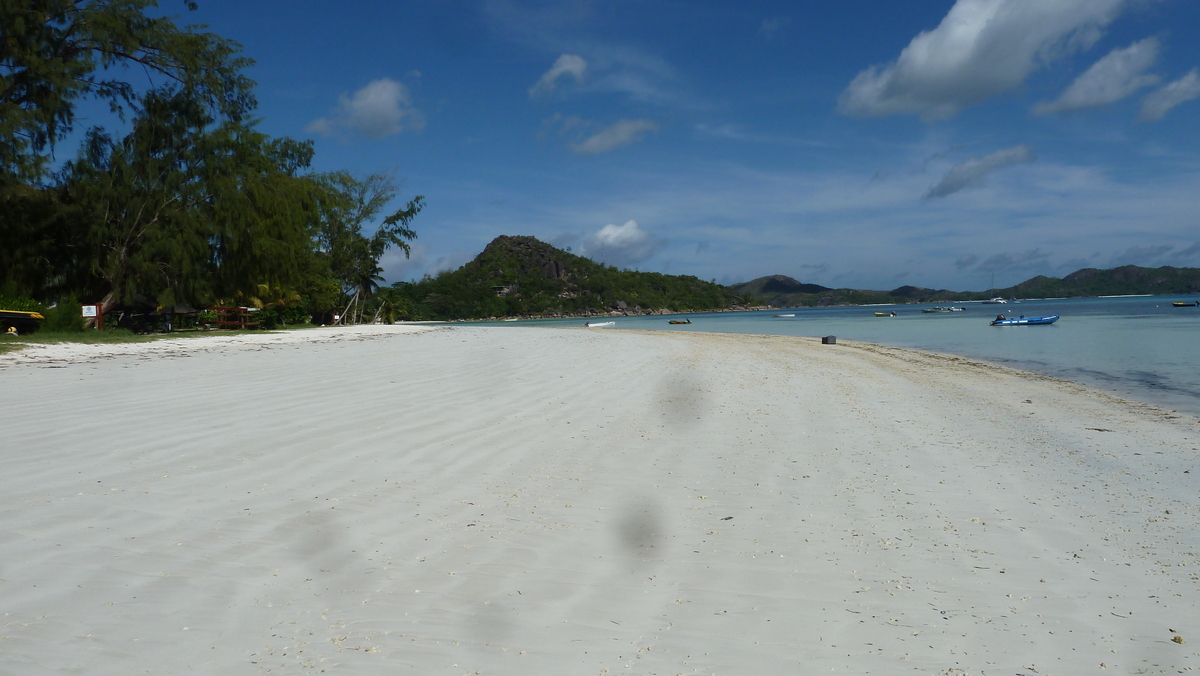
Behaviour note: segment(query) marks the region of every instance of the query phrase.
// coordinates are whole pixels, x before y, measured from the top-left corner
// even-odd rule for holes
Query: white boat
[[[611,321],[606,322],[601,322],[595,323],[589,322],[585,323],[585,327],[590,328],[603,328],[608,327],[615,326],[615,322]]]
[[[925,308],[921,311],[924,313],[959,312],[964,311],[965,308],[953,306],[939,306],[931,308]]]
[[[790,318],[795,317],[795,314],[775,314],[774,317],[783,318]]]
[[[995,297],[988,300],[981,301],[984,304],[1007,304],[1008,302],[1007,300],[1001,297]]]

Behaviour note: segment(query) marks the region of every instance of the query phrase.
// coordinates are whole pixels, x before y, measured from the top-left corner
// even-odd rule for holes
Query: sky
[[[1040,274],[1060,277],[1082,267],[1200,265],[1200,2],[1185,0],[873,0],[817,2],[623,0],[542,2],[515,0],[291,0],[287,3],[203,0],[182,18],[240,43],[254,64],[262,132],[315,141],[316,171],[391,172],[403,185],[394,209],[416,194],[426,197],[410,259],[391,251],[382,262],[389,283],[462,266],[499,235],[529,235],[612,265],[734,283],[776,273],[824,286],[887,289],[910,285],[966,291],[1008,286]]]

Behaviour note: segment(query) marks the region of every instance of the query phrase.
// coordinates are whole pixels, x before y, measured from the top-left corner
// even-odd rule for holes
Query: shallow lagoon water
[[[1194,302],[1198,296],[1172,296],[1030,300],[1000,305],[958,302],[966,311],[951,313],[922,313],[931,304],[781,309],[766,311],[610,318],[616,325],[605,330],[627,329],[677,331],[701,331],[802,336],[828,336],[989,360],[1093,386],[1126,397],[1200,416],[1200,307],[1173,308],[1172,301]],[[1030,316],[1061,315],[1059,322],[1046,326],[989,326],[997,314]],[[584,319],[519,321],[505,326],[582,326]],[[668,325],[668,319],[690,317],[692,325]],[[896,311],[897,317],[874,317],[876,311]],[[775,314],[795,314],[787,319]]]

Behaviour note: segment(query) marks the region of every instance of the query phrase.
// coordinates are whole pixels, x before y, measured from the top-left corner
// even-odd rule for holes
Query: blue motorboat
[[[1024,317],[1023,315],[1017,318],[1004,318],[1003,314],[991,322],[991,326],[1028,325],[1047,325],[1052,324],[1059,319],[1059,315],[1054,315],[1038,317]]]

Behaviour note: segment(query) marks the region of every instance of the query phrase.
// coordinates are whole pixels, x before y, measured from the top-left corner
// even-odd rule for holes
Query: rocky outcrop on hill
[[[572,254],[529,236],[499,236],[489,243],[477,257],[459,269],[404,286],[402,291],[410,298],[417,316],[434,319],[506,317],[588,316],[608,314],[653,314],[686,311],[722,310],[747,305],[741,296],[725,287],[690,276],[623,270]]]

